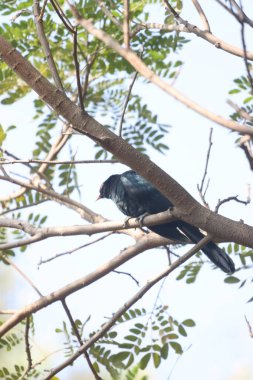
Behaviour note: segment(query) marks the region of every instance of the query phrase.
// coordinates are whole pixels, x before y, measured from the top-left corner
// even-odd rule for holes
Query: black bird
[[[139,217],[145,214],[155,214],[166,210],[174,205],[150,183],[134,171],[130,170],[122,174],[112,175],[101,185],[99,198],[107,198],[113,200],[121,212],[130,217]],[[164,237],[183,243],[198,243],[204,236],[197,228],[183,221],[174,221],[168,223],[152,226],[149,229]],[[211,241],[201,249],[211,261],[226,273],[232,273],[236,270],[233,262],[228,255],[213,242]]]

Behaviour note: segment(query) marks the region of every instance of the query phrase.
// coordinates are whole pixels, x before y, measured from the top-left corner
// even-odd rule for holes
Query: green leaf
[[[231,90],[227,93],[231,94],[235,94],[240,92],[240,90],[238,89],[235,89]]]
[[[125,339],[133,342],[137,340],[139,338],[133,335],[129,335],[125,337]]]
[[[243,102],[244,104],[248,103],[253,100],[253,96],[248,96],[250,97],[245,98]]]
[[[147,354],[143,356],[139,364],[140,368],[140,369],[144,370],[147,366],[149,362],[151,357],[151,353],[147,353]]]
[[[1,124],[0,125],[0,146],[1,146],[6,137],[6,133],[5,133]]]
[[[111,339],[113,339],[117,336],[117,332],[113,331],[111,332],[109,332],[108,335]]]
[[[178,335],[176,334],[173,333],[169,334],[165,337],[167,337],[167,339],[175,340],[173,339],[178,339]]]
[[[238,277],[232,276],[228,276],[230,277],[226,277],[224,281],[225,283],[229,283],[232,284],[240,282],[240,279],[236,278]]]
[[[117,354],[111,355],[110,357],[110,361],[114,362],[115,363],[113,364],[122,362],[126,359],[127,359],[130,354],[130,352],[128,351],[124,351],[122,352],[121,352]]]
[[[165,343],[161,349],[161,356],[163,359],[167,359],[169,351],[169,347],[168,343]]]
[[[157,353],[153,353],[152,356],[153,356],[153,360],[155,368],[158,368],[161,362],[161,359],[159,354]]]
[[[182,325],[180,325],[178,329],[179,333],[183,336],[186,337],[187,336],[187,332],[186,331]]]
[[[194,327],[196,325],[194,321],[191,319],[187,319],[182,322],[185,326],[190,327]]]
[[[170,346],[174,349],[177,354],[182,354],[183,352],[181,345],[179,343],[175,342],[171,341],[173,342],[169,342]]]

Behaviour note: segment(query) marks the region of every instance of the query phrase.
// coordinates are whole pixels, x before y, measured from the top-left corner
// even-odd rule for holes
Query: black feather
[[[151,214],[155,214],[166,210],[174,205],[152,185],[142,177],[135,172],[131,170],[119,175],[112,175],[103,183],[100,189],[100,198],[108,198],[114,201],[121,212],[130,217],[138,217],[146,213]],[[183,221],[175,221],[168,223],[149,227],[149,229],[164,237],[183,243],[198,243],[204,236],[197,228]],[[211,241],[204,246],[202,250],[208,257],[215,264],[226,273],[233,273],[235,269],[234,263],[226,253],[218,247],[215,243]]]

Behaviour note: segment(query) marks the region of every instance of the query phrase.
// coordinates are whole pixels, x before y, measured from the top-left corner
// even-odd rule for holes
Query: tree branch
[[[21,230],[32,236],[22,240],[18,240],[13,242],[0,244],[1,250],[15,248],[34,243],[52,237],[61,236],[59,237],[67,236],[86,235],[90,236],[97,233],[116,231],[123,232],[124,230],[146,226],[155,225],[175,220],[174,216],[172,216],[171,211],[169,210],[161,213],[146,216],[143,222],[141,222],[134,218],[130,219],[127,224],[123,221],[108,221],[100,223],[96,223],[85,225],[66,226],[56,227],[35,227],[27,222],[19,220],[5,218],[5,217],[0,218],[0,227],[6,227]],[[173,243],[174,241],[166,238],[166,243]]]
[[[45,35],[42,17],[40,17],[40,9],[39,2],[38,0],[34,0],[33,3],[34,14],[34,18],[37,30],[38,37],[40,41],[46,60],[47,60],[50,71],[54,79],[56,86],[64,93],[64,89],[53,58],[48,41]]]
[[[198,0],[192,0],[193,3],[195,7],[198,12],[204,27],[204,31],[205,30],[211,33],[210,26],[207,18]]]

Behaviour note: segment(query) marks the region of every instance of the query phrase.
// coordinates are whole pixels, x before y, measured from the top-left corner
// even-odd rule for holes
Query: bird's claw
[[[142,229],[144,222],[144,218],[150,214],[147,213],[145,213],[136,218],[136,221],[138,221],[141,229]]]
[[[129,226],[129,220],[133,218],[131,217],[126,217],[123,224],[123,228],[125,228]]]

